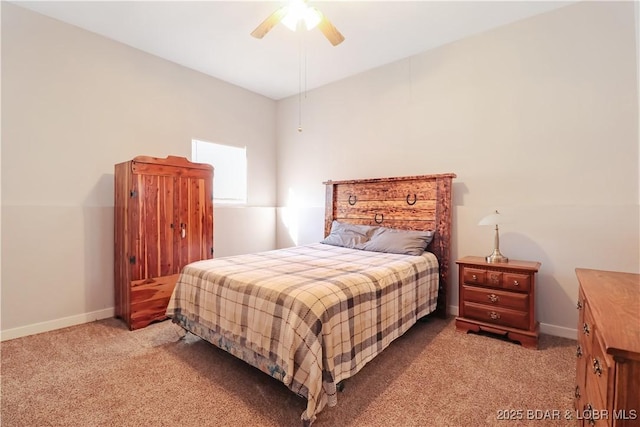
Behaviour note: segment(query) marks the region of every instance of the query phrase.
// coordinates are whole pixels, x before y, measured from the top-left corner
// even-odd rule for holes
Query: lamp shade
[[[505,222],[504,217],[497,211],[499,210],[495,210],[495,212],[486,216],[479,221],[478,225],[495,225],[504,224]]]

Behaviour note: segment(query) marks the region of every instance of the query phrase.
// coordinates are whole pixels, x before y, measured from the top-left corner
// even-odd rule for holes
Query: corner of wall
[[[640,112],[640,1],[634,1],[635,15],[636,46],[636,57],[637,75],[636,84],[638,107],[638,112]],[[638,127],[638,170],[639,176],[640,174],[640,119],[638,119],[637,127]],[[638,194],[638,201],[640,205],[640,187],[639,185]],[[640,176],[639,177],[638,177],[640,182]]]
[[[2,210],[0,208],[0,242],[2,241],[2,213],[1,215]],[[5,2],[0,3],[0,28],[1,30],[2,14],[2,10]],[[2,278],[1,267],[2,263],[0,262],[0,294],[2,289],[2,285],[1,276]],[[1,70],[2,56],[2,48],[0,43],[0,68]],[[1,105],[5,103],[0,102],[0,123],[1,123],[2,109]],[[0,144],[0,163],[1,166],[2,151],[2,144]],[[1,190],[2,186],[1,181],[1,173],[0,176],[0,200],[2,200]],[[2,85],[0,82],[0,99],[2,99]],[[2,133],[1,124],[0,125],[0,140],[3,140]],[[2,259],[1,253],[1,249],[2,245],[0,243],[0,260]],[[0,304],[0,319],[1,317],[1,313],[2,309]],[[2,167],[0,166],[0,171]]]

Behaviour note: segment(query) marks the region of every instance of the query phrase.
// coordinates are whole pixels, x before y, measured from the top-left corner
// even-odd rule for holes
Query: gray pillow
[[[374,226],[360,225],[339,222],[334,220],[332,223],[331,232],[321,243],[355,249],[362,249],[363,247],[369,240],[373,234],[379,227]]]
[[[379,227],[361,249],[372,251],[400,254],[413,255],[417,256],[422,255],[428,245],[433,239],[434,234],[433,231],[414,231],[393,229],[384,227]]]

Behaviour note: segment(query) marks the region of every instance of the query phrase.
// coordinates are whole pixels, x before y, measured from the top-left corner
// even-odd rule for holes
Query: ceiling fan
[[[303,23],[307,30],[311,30],[317,26],[320,30],[333,46],[340,44],[345,38],[329,20],[317,8],[308,6],[306,0],[289,0],[288,4],[279,8],[264,20],[251,34],[255,38],[261,39],[277,24],[281,22],[291,30],[296,31]]]

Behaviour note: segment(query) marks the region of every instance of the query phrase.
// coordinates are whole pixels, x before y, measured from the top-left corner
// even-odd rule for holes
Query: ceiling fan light
[[[288,28],[292,31],[296,31],[300,22],[304,19],[308,9],[309,9],[304,0],[291,0],[288,5],[286,13],[284,17],[281,22]]]
[[[294,8],[288,6],[288,10],[285,16],[282,18],[281,23],[291,30],[295,32],[297,29],[298,23],[300,19],[299,15],[296,13]]]
[[[314,28],[319,24],[322,19],[322,14],[315,8],[311,7],[307,7],[303,18],[305,23],[306,29],[310,30]]]
[[[287,10],[285,15],[281,21],[284,25],[292,31],[297,31],[299,25],[303,22],[307,30],[310,30],[316,27],[322,19],[322,15],[316,8],[310,7],[303,1],[297,0],[298,1],[293,1],[287,6]]]

